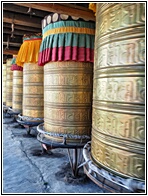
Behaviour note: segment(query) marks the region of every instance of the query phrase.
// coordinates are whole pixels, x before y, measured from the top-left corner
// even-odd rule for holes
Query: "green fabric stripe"
[[[42,35],[43,34],[47,31],[51,29],[63,27],[79,27],[86,28],[95,29],[95,23],[91,22],[79,21],[59,21],[57,22],[48,24],[42,31]]]
[[[11,64],[16,64],[16,57],[12,59]]]
[[[62,34],[53,34],[44,38],[42,41],[40,48],[40,52],[46,49],[47,48],[64,47],[69,46],[76,47],[74,46],[81,47],[82,47],[94,49],[94,42],[95,36],[93,35],[83,34],[69,33],[66,33]]]
[[[39,38],[42,38],[42,36],[29,36],[31,37],[27,37],[23,38],[23,41],[28,40]]]

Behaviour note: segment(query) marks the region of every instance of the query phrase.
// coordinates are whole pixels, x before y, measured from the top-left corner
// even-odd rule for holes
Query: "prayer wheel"
[[[96,26],[95,49],[94,79],[93,88],[92,136],[91,143],[91,155],[92,159],[99,168],[103,168],[111,172],[115,175],[127,178],[131,178],[142,181],[145,179],[145,97],[145,20],[145,3],[107,3],[105,4],[97,4],[96,11]]]
[[[43,118],[44,114],[44,98],[43,93],[44,95],[43,86],[43,67],[39,67],[37,63],[24,63],[23,70],[23,116],[33,117],[34,118]]]
[[[13,72],[11,70],[11,60],[13,59],[7,59],[6,62],[6,106],[8,107],[12,107],[12,94],[13,80]]]
[[[66,140],[66,143],[71,145],[75,144],[86,143],[90,138],[91,130],[92,86],[93,69],[94,49],[94,42],[95,26],[94,22],[87,22],[80,19],[78,21],[74,21],[71,16],[65,15],[58,15],[57,13],[48,16],[42,21],[43,33],[43,37],[40,49],[39,58],[39,65],[44,67],[44,131],[51,134],[45,134],[45,137],[55,143],[63,143],[63,136]]]
[[[13,93],[12,106],[13,110],[20,113],[22,112],[22,107],[23,91],[23,73],[22,71],[14,70],[13,73]]]
[[[19,66],[16,64],[16,60],[17,56],[15,55],[13,55],[13,58],[11,63],[12,65],[11,64],[11,69],[13,72],[13,91],[12,104],[12,108],[14,112],[21,113],[22,111],[22,107],[23,91],[23,68]]]
[[[6,104],[6,64],[3,64],[3,104]]]
[[[18,66],[23,67],[23,94],[22,119],[26,121],[41,122],[43,122],[44,112],[44,101],[43,80],[43,67],[39,67],[38,64],[38,57],[40,46],[42,39],[42,37],[40,33],[32,33],[34,34],[24,35],[23,38],[23,44],[22,44],[17,56],[16,63]]]
[[[71,61],[66,62],[53,62],[47,63],[44,67],[44,127],[47,132],[53,132],[59,135],[55,137],[47,137],[53,140],[62,142],[62,137],[61,139],[59,134],[67,134],[83,136],[84,135],[90,136],[91,126],[91,114],[92,92],[92,84],[93,68],[92,63],[77,62]],[[80,143],[80,139],[73,138],[66,141],[72,143]]]

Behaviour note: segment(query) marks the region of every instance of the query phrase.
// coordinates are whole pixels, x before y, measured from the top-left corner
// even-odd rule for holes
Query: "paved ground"
[[[18,128],[12,128],[17,123],[5,124],[5,123],[12,120],[11,118],[4,118],[3,121],[3,190],[2,190],[4,194],[15,193],[50,193],[78,193],[76,194],[83,193],[107,193],[107,191],[99,187],[88,178],[86,177],[84,181],[78,182],[72,183],[74,182],[65,182],[66,178],[62,176],[62,171],[63,172],[62,168],[66,167],[66,171],[69,170],[70,166],[68,166],[69,160],[68,161],[67,149],[53,149],[51,155],[47,154],[43,156],[35,156],[37,152],[41,150],[41,146],[39,141],[34,137],[26,137],[27,133],[26,129]],[[30,132],[35,135],[37,134],[36,127]]]

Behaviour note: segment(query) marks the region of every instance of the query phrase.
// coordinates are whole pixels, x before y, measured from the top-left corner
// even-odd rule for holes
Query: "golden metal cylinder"
[[[77,135],[81,136],[84,135],[90,136],[91,126],[91,115],[92,93],[92,81],[93,63],[86,63],[70,61],[65,62],[50,62],[44,65],[44,128],[47,132],[51,132],[57,134],[71,134],[72,136]],[[53,137],[49,136],[47,137],[58,142],[62,142],[63,139],[59,136]],[[80,143],[80,139],[75,139],[67,139],[67,142],[76,143]]]
[[[12,103],[12,107],[15,112],[17,112],[21,113],[22,111],[22,107],[23,91],[23,71],[15,70],[13,70],[13,94]]]
[[[12,93],[13,79],[13,73],[10,68],[11,68],[11,60],[13,59],[7,59],[6,62],[7,67],[6,65],[7,69],[6,67],[6,106],[11,107],[12,107]]]
[[[3,104],[6,104],[6,64],[3,64],[2,68],[3,66]]]
[[[23,116],[26,116],[36,118],[43,118],[44,116],[44,99],[43,74],[43,67],[37,65],[39,64],[36,63],[24,63],[23,70]]]
[[[92,141],[91,154],[92,158],[99,167],[102,167],[120,176],[129,177],[143,181],[145,177],[145,99],[145,51],[145,16],[144,12],[145,10],[144,3],[107,3],[105,4],[97,4],[96,21],[95,55],[94,75],[93,98],[93,108],[92,131]]]

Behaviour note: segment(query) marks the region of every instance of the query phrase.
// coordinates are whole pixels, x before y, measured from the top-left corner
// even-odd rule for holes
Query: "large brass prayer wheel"
[[[92,93],[92,84],[93,64],[89,63],[69,61],[65,62],[50,62],[44,65],[44,127],[47,132],[55,133],[56,136],[45,136],[54,141],[58,142],[62,142],[63,138],[59,134],[71,134],[72,137],[67,139],[67,142],[72,143],[76,143],[74,144],[80,143],[80,139],[74,139],[74,135],[85,136],[85,135],[90,136],[91,128],[91,115]]]
[[[12,107],[15,112],[21,113],[22,112],[22,108],[23,92],[23,71],[17,70],[13,70],[13,96],[12,103]]]
[[[96,21],[95,55],[93,97],[93,109],[91,153],[92,158],[98,167],[102,167],[116,175],[124,177],[132,178],[143,181],[145,178],[145,100],[145,12],[145,3],[107,3],[105,4],[97,4]]]
[[[3,64],[2,69],[3,67],[3,104],[6,104],[6,64]]]
[[[44,116],[44,98],[43,75],[43,67],[38,66],[38,64],[36,63],[24,63],[23,70],[23,116],[31,117],[32,118],[43,118]]]
[[[12,94],[13,80],[13,72],[11,70],[11,60],[13,59],[7,59],[6,64],[6,68],[7,66],[6,71],[6,106],[11,107],[12,107]]]

